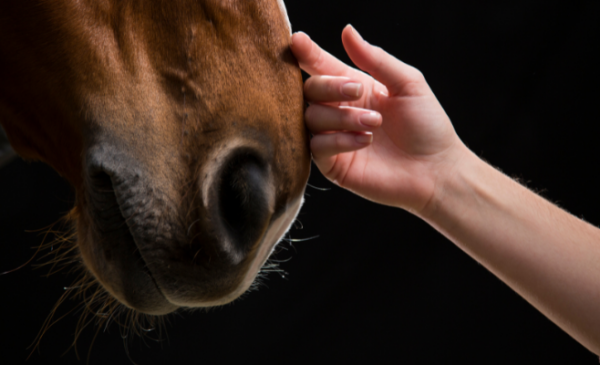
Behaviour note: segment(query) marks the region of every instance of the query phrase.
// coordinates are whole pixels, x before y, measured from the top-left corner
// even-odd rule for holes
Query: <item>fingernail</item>
[[[350,24],[348,25],[350,26],[353,33],[362,41],[365,40],[362,37],[354,27]]]
[[[379,114],[375,112],[369,112],[371,113],[366,113],[360,116],[359,120],[361,124],[362,124],[368,127],[374,127],[378,125],[379,123]]]
[[[350,97],[355,98],[360,96],[361,92],[362,84],[358,83],[347,83],[342,86],[342,93],[347,96]]]
[[[363,134],[358,134],[355,136],[355,140],[360,144],[369,144],[373,141],[373,137],[372,133],[365,133]]]

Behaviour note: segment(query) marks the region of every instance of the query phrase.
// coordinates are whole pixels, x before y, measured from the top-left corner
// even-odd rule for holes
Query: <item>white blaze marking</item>
[[[283,0],[278,0],[278,2],[279,6],[284,18],[287,22],[290,33],[290,34],[292,33],[292,29],[287,12],[285,4]]]

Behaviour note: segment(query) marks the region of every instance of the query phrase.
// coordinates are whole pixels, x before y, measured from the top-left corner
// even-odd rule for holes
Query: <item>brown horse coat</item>
[[[15,151],[25,159],[47,162],[73,185],[77,195],[74,212],[77,246],[87,271],[113,296],[127,306],[144,313],[163,314],[181,307],[213,306],[228,302],[242,294],[297,215],[310,169],[307,135],[303,122],[303,102],[301,73],[289,50],[290,30],[282,0],[24,0],[0,2],[0,120]]]

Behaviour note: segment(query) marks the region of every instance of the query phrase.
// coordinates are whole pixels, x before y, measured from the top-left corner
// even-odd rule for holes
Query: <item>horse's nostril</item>
[[[235,248],[245,253],[262,234],[265,230],[270,213],[269,199],[271,186],[267,166],[263,161],[250,151],[240,150],[230,157],[223,167],[218,188],[219,214],[225,229],[232,240]]]

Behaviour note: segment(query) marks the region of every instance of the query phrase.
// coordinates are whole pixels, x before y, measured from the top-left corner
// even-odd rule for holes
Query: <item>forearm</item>
[[[497,276],[568,333],[596,354],[600,354],[600,230],[560,209],[501,173],[478,158],[469,151],[461,164],[446,183],[440,186],[436,195],[420,216]]]

